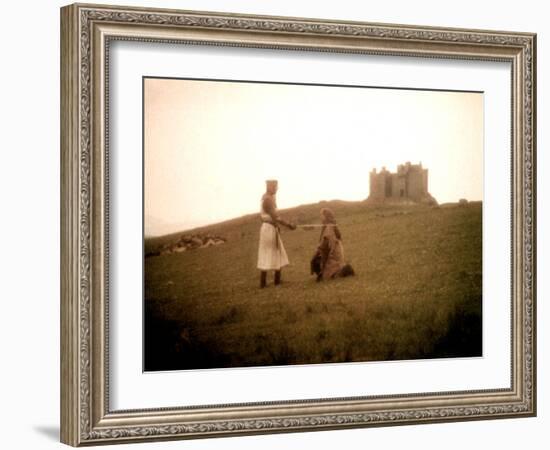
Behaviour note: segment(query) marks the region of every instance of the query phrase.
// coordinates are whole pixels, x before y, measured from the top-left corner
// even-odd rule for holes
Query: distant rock
[[[206,248],[214,246],[218,246],[226,243],[227,239],[221,236],[208,234],[185,234],[180,236],[176,242],[166,244],[160,249],[149,252],[144,256],[147,257],[165,255],[173,253],[180,253],[201,248]]]

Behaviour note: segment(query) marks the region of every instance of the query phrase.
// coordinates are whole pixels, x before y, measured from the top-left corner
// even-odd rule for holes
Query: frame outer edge
[[[536,278],[535,223],[524,232],[524,220],[536,220],[535,169],[536,37],[532,34],[451,29],[455,32],[469,32],[475,34],[463,36],[463,45],[479,46],[484,45],[519,52],[520,67],[532,75],[531,83],[527,87],[521,70],[518,92],[523,101],[517,105],[522,120],[513,120],[518,126],[517,146],[525,152],[530,149],[533,174],[525,179],[524,161],[520,157],[517,166],[521,168],[519,189],[522,232],[516,239],[530,238],[533,253],[521,251],[521,255],[532,257],[532,275],[526,282],[533,295],[524,298],[518,285],[519,298],[532,300],[531,333],[525,333],[525,312],[521,307],[516,321],[523,339],[517,339],[518,368],[519,398],[509,400],[522,403],[512,410],[506,408],[515,405],[473,405],[469,408],[441,409],[450,411],[450,416],[409,416],[414,410],[400,410],[381,414],[381,420],[370,421],[358,414],[310,416],[276,419],[272,417],[195,423],[175,424],[145,422],[130,428],[114,422],[105,428],[101,425],[106,405],[97,401],[106,393],[97,375],[103,373],[103,366],[97,362],[103,353],[97,351],[97,345],[105,336],[97,328],[97,318],[105,312],[96,303],[103,284],[94,281],[98,274],[93,264],[98,263],[95,243],[102,230],[95,213],[101,195],[97,190],[96,171],[102,169],[102,160],[93,157],[97,149],[98,106],[95,79],[97,67],[93,67],[94,36],[89,23],[109,21],[112,13],[121,14],[121,22],[135,23],[135,11],[168,13],[173,10],[154,10],[112,6],[75,4],[61,8],[61,442],[74,446],[239,435],[245,435],[401,424],[527,416],[536,414],[536,358],[525,362],[525,340],[531,344],[534,358],[536,349],[535,282]],[[241,32],[249,20],[265,20],[258,23],[259,36],[271,33],[269,26],[277,28],[273,33],[287,33],[287,21],[299,20],[306,27],[295,32],[302,36],[331,34],[334,22],[326,21],[327,28],[318,32],[316,25],[323,26],[325,21],[306,19],[280,18],[281,24],[275,23],[276,17],[235,15],[227,13],[201,13],[206,15],[203,21],[191,24],[194,30],[205,29],[209,32],[220,27],[210,19],[223,20],[238,21],[231,26],[231,33]],[[444,33],[444,29],[396,25],[400,29],[417,30],[425,46],[433,32],[449,45],[454,45]],[[533,203],[526,217],[525,213],[524,182],[531,186]],[[532,108],[532,128],[526,133],[525,113],[528,106]],[[415,36],[389,35],[390,40],[413,41]],[[172,11],[176,14],[200,16],[200,12]],[[144,16],[145,26],[154,23],[155,17]],[[110,13],[91,16],[86,14],[87,6],[93,12]],[[532,51],[530,60],[524,61],[526,47]],[[531,381],[533,390],[523,390]],[[343,28],[342,36],[350,33]],[[393,27],[390,23],[379,27]],[[526,137],[533,146],[526,145]]]
[[[537,39],[537,35],[533,35],[533,131],[534,135],[533,144],[533,158],[534,162],[533,169],[534,196],[533,219],[534,223],[533,234],[533,257],[535,262],[533,270],[533,297],[535,300],[535,305],[533,309],[533,321],[534,325],[533,338],[533,352],[535,356],[533,372],[534,398],[534,414],[537,415],[538,400],[537,397],[538,378],[537,353],[538,349],[537,342],[538,335],[537,296],[537,231],[537,166],[538,162],[537,149],[537,76],[538,69],[537,64]]]
[[[60,215],[60,240],[61,244],[60,265],[60,288],[61,294],[60,317],[61,328],[60,339],[60,371],[61,375],[60,386],[60,442],[76,447],[80,442],[78,417],[79,413],[79,321],[78,254],[79,250],[78,227],[79,158],[78,133],[79,102],[78,97],[78,31],[77,8],[72,5],[60,8],[61,33],[60,38],[60,73],[61,77],[60,88],[60,126],[61,166],[60,192],[61,196]]]
[[[532,198],[531,213],[532,227],[531,231],[532,243],[532,253],[531,257],[532,265],[531,294],[532,302],[532,352],[533,358],[532,363],[532,414],[535,418],[538,414],[537,388],[538,390],[537,342],[537,239],[537,165],[538,161],[537,154],[537,34],[533,33],[531,37],[532,45],[531,74],[532,72],[531,99],[531,111],[532,115],[531,120],[531,162]]]

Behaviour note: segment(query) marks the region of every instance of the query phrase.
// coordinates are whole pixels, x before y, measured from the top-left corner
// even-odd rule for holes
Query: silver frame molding
[[[158,440],[334,429],[342,428],[536,416],[536,118],[536,34],[528,33],[443,28],[185,11],[75,4],[61,8],[61,442],[74,446]],[[123,40],[316,51],[504,61],[511,63],[512,199],[511,237],[512,241],[512,324],[511,387],[507,389],[312,400],[147,410],[113,411],[109,408],[108,369],[107,227],[108,223],[108,70],[109,42]]]

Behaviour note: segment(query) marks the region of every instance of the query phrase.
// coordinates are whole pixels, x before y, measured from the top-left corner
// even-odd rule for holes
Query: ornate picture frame
[[[440,28],[202,12],[75,4],[61,8],[61,441],[72,446],[284,432],[288,432],[515,417],[536,416],[536,35],[530,33]],[[444,392],[409,393],[401,395],[369,396],[272,402],[240,403],[199,407],[182,405],[178,407],[116,411],[110,407],[109,367],[109,241],[108,237],[109,185],[109,88],[108,69],[110,44],[117,40],[290,50],[453,59],[468,61],[504,61],[511,65],[511,212],[511,385],[507,388]]]

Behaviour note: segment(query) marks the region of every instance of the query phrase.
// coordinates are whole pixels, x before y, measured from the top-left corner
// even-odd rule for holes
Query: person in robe
[[[311,261],[311,273],[317,274],[317,281],[327,280],[338,277],[343,277],[355,275],[352,266],[345,261],[344,252],[341,233],[336,223],[334,213],[329,208],[322,208],[321,213],[322,226],[318,247]]]
[[[267,286],[267,271],[274,271],[274,284],[278,285],[282,283],[281,273],[281,269],[289,263],[288,257],[281,238],[280,231],[280,226],[282,225],[292,230],[296,229],[296,226],[282,219],[277,213],[276,195],[278,188],[278,184],[277,180],[266,180],[266,192],[262,195],[260,210],[260,216],[262,223],[260,230],[260,234],[257,267],[260,271],[260,287],[263,288]]]

